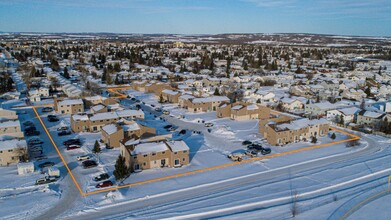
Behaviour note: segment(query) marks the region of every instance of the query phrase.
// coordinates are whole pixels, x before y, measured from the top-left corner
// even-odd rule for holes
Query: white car
[[[213,127],[214,125],[215,124],[209,122],[204,124],[206,128],[207,127]]]
[[[90,156],[86,155],[81,155],[83,156],[78,156],[77,159],[79,161],[89,160],[90,158]]]

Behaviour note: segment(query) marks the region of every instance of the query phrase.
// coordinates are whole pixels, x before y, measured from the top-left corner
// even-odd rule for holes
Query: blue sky
[[[391,0],[0,0],[0,31],[21,32],[104,32],[127,33],[160,33],[193,34],[242,33],[310,33],[377,36],[391,36]]]

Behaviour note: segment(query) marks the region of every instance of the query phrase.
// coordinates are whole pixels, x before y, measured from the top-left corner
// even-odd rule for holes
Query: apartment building
[[[260,127],[260,130],[266,139],[268,143],[274,146],[279,146],[304,140],[308,140],[312,137],[324,136],[328,134],[329,128],[329,122],[324,119],[319,119],[311,120],[304,118],[305,119],[300,119],[288,121],[283,120],[277,123],[273,121],[266,123],[262,129]]]
[[[140,124],[134,121],[130,121],[124,120],[122,119],[121,121],[114,124],[109,124],[102,127],[102,133],[101,138],[104,143],[108,146],[112,148],[115,148],[120,147],[120,142],[125,139],[139,139],[143,136],[147,135],[149,136],[153,136],[157,133],[155,128],[151,128]]]
[[[15,121],[10,120],[8,121],[6,121],[0,122],[0,136],[10,136],[20,138],[24,137],[24,135],[22,131],[21,132],[21,128],[19,120],[13,120]]]
[[[241,121],[241,120],[262,119],[266,119],[270,117],[270,113],[271,109],[265,106],[254,104],[250,104],[242,102],[237,102],[232,104],[226,103],[221,104],[217,109],[216,114],[217,112],[217,117],[221,118],[228,117],[232,119],[232,120],[236,120]]]
[[[102,128],[104,126],[108,124],[116,123],[118,120],[123,119],[129,120],[144,119],[144,112],[141,110],[119,110],[121,111],[108,112],[93,114],[75,114],[71,116],[71,128],[73,132],[99,132]]]
[[[18,118],[18,114],[17,116],[16,111],[7,110],[0,108],[0,119],[1,121],[6,120],[17,120]]]
[[[21,161],[23,161],[23,152],[27,152],[27,144],[25,140],[11,139],[13,140],[8,140],[0,141],[0,166],[7,166],[13,163],[17,163]],[[25,149],[23,150],[20,149]]]
[[[183,102],[183,108],[187,109],[190,112],[201,112],[216,111],[219,106],[223,103],[229,103],[230,99],[224,96],[210,96],[212,97],[200,98],[194,98],[184,99]]]
[[[180,94],[179,92],[167,89],[164,90],[163,89],[161,94],[164,102],[174,103],[178,103],[179,101],[179,97],[181,96],[181,92]]]
[[[157,168],[170,167],[178,167],[189,164],[189,153],[190,149],[185,142],[181,140],[177,141],[172,141],[148,142],[144,143],[140,142],[136,142],[132,141],[126,142],[122,142],[120,149],[121,154],[125,159],[127,167],[133,172],[149,169]]]
[[[55,111],[56,111],[61,114],[75,114],[84,112],[84,104],[82,99],[55,99],[55,103],[54,105]]]

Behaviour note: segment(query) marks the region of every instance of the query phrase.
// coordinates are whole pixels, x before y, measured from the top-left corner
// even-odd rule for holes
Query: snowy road
[[[164,217],[171,217],[175,214],[175,208],[179,204],[183,205],[189,202],[196,198],[202,201],[206,204],[216,196],[221,195],[229,196],[229,194],[233,189],[236,193],[239,191],[246,190],[250,187],[252,188],[263,185],[268,182],[275,180],[282,182],[287,181],[293,176],[312,171],[316,173],[327,169],[327,167],[344,161],[347,165],[351,161],[355,163],[352,159],[372,155],[381,149],[378,143],[370,138],[364,137],[369,145],[361,150],[347,155],[342,155],[319,159],[268,171],[231,179],[184,189],[180,189],[176,192],[170,192],[155,196],[151,195],[149,197],[134,201],[129,201],[109,206],[111,207],[89,210],[82,214],[78,213],[76,218],[84,219],[110,218],[114,216],[118,218],[123,218],[127,216],[138,217],[161,218],[162,216],[158,215],[159,211],[162,212]],[[217,217],[225,213],[221,213],[213,216],[203,216],[208,218],[213,217]],[[170,209],[171,216],[163,212]],[[154,208],[158,210],[157,213],[153,213]],[[147,210],[143,213],[139,213],[141,210]]]

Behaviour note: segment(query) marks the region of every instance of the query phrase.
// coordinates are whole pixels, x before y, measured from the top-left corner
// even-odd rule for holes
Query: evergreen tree
[[[103,83],[107,81],[107,69],[105,68],[104,67],[101,80]]]
[[[336,139],[336,134],[334,133],[333,132],[330,138],[334,140]]]
[[[114,64],[114,71],[119,72],[121,71],[121,67],[119,63],[118,62]]]
[[[218,88],[216,88],[214,92],[214,95],[219,96],[220,94]]]
[[[121,155],[120,154],[117,160],[115,165],[115,169],[113,173],[117,181],[121,181],[126,178],[129,174],[130,173],[129,170],[126,165],[125,158]]]
[[[365,93],[367,96],[368,97],[372,96],[371,95],[371,91],[369,86],[367,86],[367,87],[364,92],[365,92]]]
[[[96,140],[95,144],[94,145],[94,149],[93,147],[92,151],[94,154],[99,154],[101,151],[100,145],[98,141]]]
[[[226,73],[226,77],[229,78],[230,78],[230,69],[231,61],[229,57],[227,60]]]
[[[311,144],[312,143],[317,143],[317,138],[314,136],[312,136]]]
[[[65,67],[64,70],[63,76],[67,79],[69,79],[70,78],[69,73],[67,67]]]
[[[118,74],[116,74],[115,83],[117,85],[121,84],[120,83],[119,79]]]

